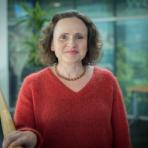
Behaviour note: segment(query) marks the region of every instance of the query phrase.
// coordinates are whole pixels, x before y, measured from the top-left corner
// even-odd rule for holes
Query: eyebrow
[[[77,32],[73,34],[77,34],[86,35],[86,33],[78,32]],[[69,33],[60,33],[62,34],[69,35]]]

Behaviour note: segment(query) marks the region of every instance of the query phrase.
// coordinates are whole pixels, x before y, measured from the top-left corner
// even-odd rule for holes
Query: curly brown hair
[[[41,59],[43,63],[47,64],[52,65],[58,62],[58,60],[54,53],[51,49],[52,39],[53,41],[53,35],[54,29],[58,21],[65,18],[69,18],[74,17],[78,18],[83,21],[86,26],[88,30],[88,44],[87,51],[86,55],[82,61],[83,66],[84,65],[88,65],[96,63],[97,60],[99,59],[100,53],[102,46],[102,42],[100,38],[99,32],[98,32],[96,27],[95,25],[88,17],[77,11],[73,11],[74,10],[70,11],[66,11],[61,13],[58,13],[54,15],[49,23],[49,24],[43,31],[44,35],[42,39],[41,39],[39,44],[41,51]]]

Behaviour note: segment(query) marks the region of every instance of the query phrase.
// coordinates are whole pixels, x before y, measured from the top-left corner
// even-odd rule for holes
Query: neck
[[[71,64],[67,64],[59,63],[56,65],[56,69],[57,71],[55,72],[59,72],[57,73],[67,78],[75,78],[84,73],[85,73],[85,67],[81,64],[83,63]]]

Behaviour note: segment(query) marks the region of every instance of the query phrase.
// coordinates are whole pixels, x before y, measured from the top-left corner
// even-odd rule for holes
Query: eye
[[[84,36],[80,34],[76,34],[75,38],[78,39],[83,39],[84,37]]]
[[[65,34],[62,34],[59,39],[62,40],[67,40],[68,38],[69,37]]]

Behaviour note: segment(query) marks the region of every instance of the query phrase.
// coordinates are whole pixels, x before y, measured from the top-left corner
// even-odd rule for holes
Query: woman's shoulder
[[[106,68],[98,66],[94,66],[94,69],[96,73],[97,74],[107,77],[115,77],[112,71]]]
[[[94,66],[94,69],[96,77],[97,78],[100,80],[100,79],[104,81],[113,82],[111,83],[117,82],[117,78],[116,77],[112,71],[106,68],[98,66]]]
[[[47,78],[50,73],[50,67],[44,67],[46,68],[42,68],[42,69],[32,73],[26,76],[23,81],[25,82],[29,82],[30,83],[36,81],[42,81],[44,78],[44,80],[47,79]]]

